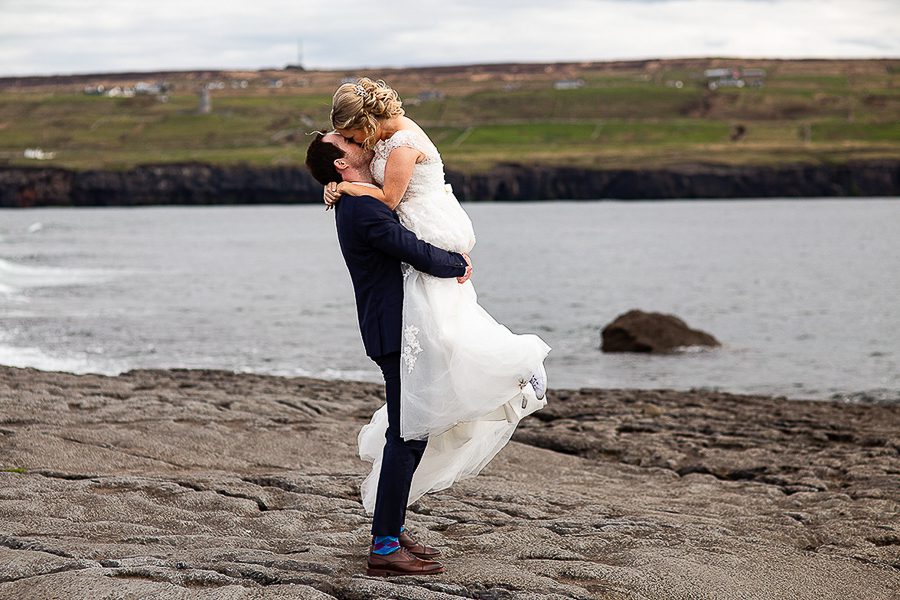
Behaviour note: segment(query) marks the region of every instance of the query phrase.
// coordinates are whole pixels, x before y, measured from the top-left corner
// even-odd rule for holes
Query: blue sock
[[[381,536],[378,535],[374,536],[373,549],[373,553],[383,555],[389,554],[396,551],[400,548],[398,537],[392,536]]]

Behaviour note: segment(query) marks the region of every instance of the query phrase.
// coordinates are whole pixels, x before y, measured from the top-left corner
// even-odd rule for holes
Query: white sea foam
[[[25,310],[8,309],[4,307],[3,317],[12,319],[33,318],[37,316],[37,313],[31,311]],[[3,339],[2,332],[0,332],[0,339]]]
[[[23,368],[28,367],[46,371],[60,371],[78,374],[93,373],[108,375],[118,375],[126,370],[119,365],[98,363],[95,359],[86,355],[58,357],[49,355],[35,347],[20,347],[0,344],[0,365]]]
[[[111,271],[97,269],[78,269],[44,266],[34,266],[24,265],[0,258],[0,294],[9,295],[23,289],[40,287],[78,285],[97,283],[108,280],[111,276]]]
[[[319,369],[307,369],[300,367],[285,369],[269,369],[257,367],[244,366],[234,369],[236,373],[244,373],[263,374],[288,377],[307,377],[320,379],[377,382],[382,382],[382,375],[376,368],[367,370],[359,369],[335,369],[331,368]]]

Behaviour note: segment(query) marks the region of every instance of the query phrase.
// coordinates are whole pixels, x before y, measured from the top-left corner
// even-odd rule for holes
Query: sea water
[[[896,199],[851,199],[465,203],[476,229],[473,284],[485,309],[514,332],[539,334],[553,349],[547,363],[551,387],[704,388],[808,398],[900,402],[900,202]],[[0,210],[0,364],[77,372],[119,373],[134,368],[188,367],[380,381],[379,369],[365,356],[358,330],[352,287],[336,239],[333,214],[316,205],[264,206],[38,209]],[[631,308],[674,314],[720,339],[722,348],[666,355],[606,354],[599,350],[603,326]]]

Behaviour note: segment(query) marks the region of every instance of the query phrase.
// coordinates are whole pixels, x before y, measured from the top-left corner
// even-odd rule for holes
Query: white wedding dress
[[[427,492],[444,489],[464,478],[475,476],[508,442],[521,419],[546,405],[546,398],[538,400],[529,380],[539,369],[551,348],[539,337],[531,334],[517,335],[491,317],[479,304],[471,280],[461,285],[453,278],[439,278],[417,271],[404,262],[403,347],[401,354],[400,434],[405,439],[428,439],[426,449],[412,479],[408,505]],[[403,145],[424,152],[426,160],[415,165],[408,189],[396,210],[402,224],[423,240],[446,250],[468,253],[476,243],[472,223],[444,180],[443,164],[437,149],[425,135],[413,130],[400,130],[388,139],[377,143],[371,167],[375,180],[383,186],[386,161],[392,150]],[[358,434],[359,457],[372,463],[372,469],[360,488],[365,512],[373,514],[388,421],[386,404],[377,410]]]

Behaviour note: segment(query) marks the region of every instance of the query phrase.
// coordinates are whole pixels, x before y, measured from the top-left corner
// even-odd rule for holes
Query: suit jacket
[[[370,196],[344,197],[335,206],[336,229],[341,250],[349,271],[355,293],[360,331],[367,355],[373,359],[400,350],[402,334],[403,279],[400,262],[406,262],[419,271],[442,278],[464,276],[467,264],[461,254],[444,250],[420,240],[410,231],[402,226],[396,214],[380,201]]]

